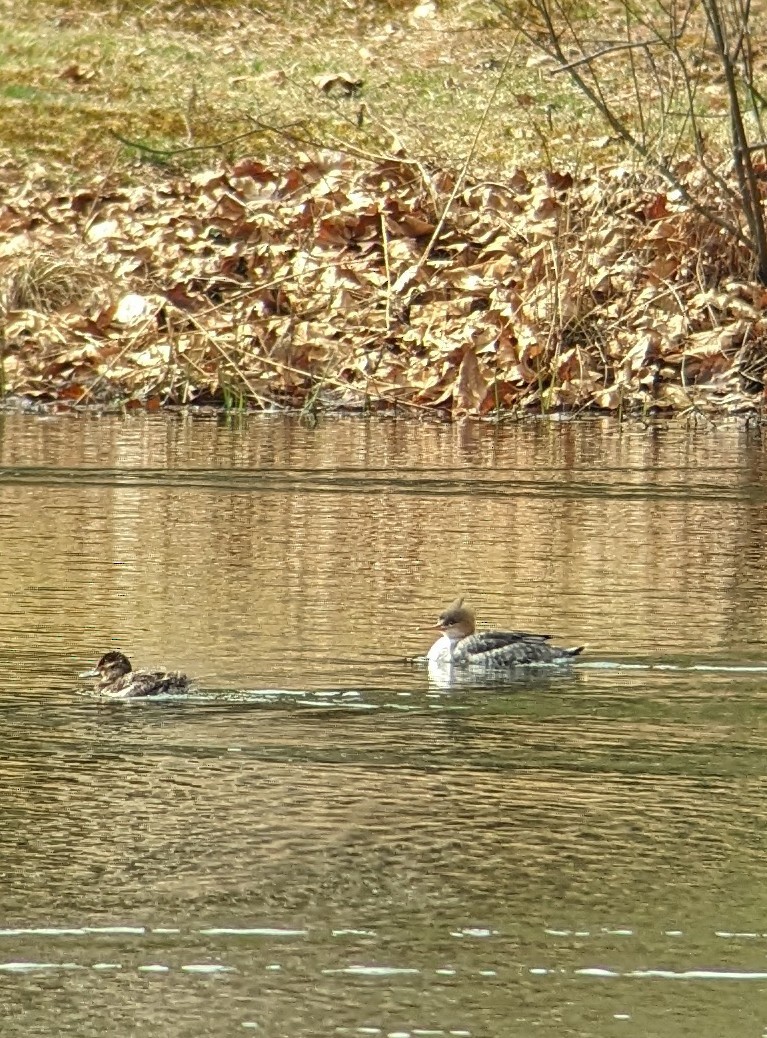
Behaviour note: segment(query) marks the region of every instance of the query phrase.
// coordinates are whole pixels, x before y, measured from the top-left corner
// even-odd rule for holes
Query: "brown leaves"
[[[348,73],[342,72],[317,75],[313,79],[314,86],[323,93],[329,96],[353,97],[359,94],[363,85],[363,80],[351,77]]]
[[[490,381],[486,372],[481,368],[479,360],[473,350],[469,348],[464,354],[458,372],[453,392],[454,400],[453,409],[455,414],[482,413],[483,409],[482,405],[487,398]]]
[[[74,194],[52,192],[41,170],[11,184],[0,220],[0,274],[4,288],[5,382],[9,391],[73,403],[121,398],[148,404],[245,398],[257,406],[300,406],[310,398],[342,406],[396,403],[466,415],[501,409],[674,409],[746,406],[765,375],[760,344],[767,336],[767,292],[747,279],[748,258],[656,184],[616,169],[577,183],[567,174],[550,172],[538,178],[519,170],[507,184],[467,184],[443,215],[455,179],[445,170],[428,174],[403,161],[364,162],[336,152],[320,152],[284,168],[245,158],[232,167],[149,184],[81,186]]]

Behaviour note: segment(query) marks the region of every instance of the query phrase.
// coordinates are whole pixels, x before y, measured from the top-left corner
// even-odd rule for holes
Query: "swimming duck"
[[[582,652],[584,647],[565,648],[549,644],[550,635],[535,634],[519,631],[485,631],[475,634],[475,613],[465,605],[462,597],[454,601],[439,617],[435,627],[443,634],[432,646],[427,656],[430,665],[438,666],[507,668],[533,664],[565,663]]]
[[[186,692],[189,686],[189,678],[180,672],[163,672],[133,671],[130,663],[125,655],[117,651],[111,651],[103,655],[93,669],[80,674],[80,677],[98,678],[95,687],[96,691],[112,698],[125,698],[142,697],[165,694],[176,694]]]

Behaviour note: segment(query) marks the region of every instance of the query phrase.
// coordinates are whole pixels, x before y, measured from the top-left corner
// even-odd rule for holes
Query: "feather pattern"
[[[519,631],[506,631],[494,630],[475,633],[475,616],[472,610],[464,605],[463,598],[458,598],[440,615],[436,627],[443,635],[431,648],[427,657],[430,663],[439,666],[474,666],[504,668],[534,664],[564,663],[583,652],[583,646],[567,648],[550,644],[551,635]]]
[[[565,648],[549,644],[550,636],[518,632],[490,631],[468,636],[455,643],[452,654],[452,665],[480,664],[489,667],[504,667],[538,663],[549,663],[565,661],[579,654],[583,647]]]
[[[190,680],[181,672],[143,671],[133,671],[129,660],[121,652],[110,652],[103,655],[93,670],[79,676],[97,678],[95,686],[96,691],[110,698],[134,698],[187,692]]]

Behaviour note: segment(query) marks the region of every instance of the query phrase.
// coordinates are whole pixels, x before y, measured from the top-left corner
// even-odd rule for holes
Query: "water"
[[[87,419],[0,416],[0,906],[0,987],[4,1035],[374,1035],[761,1036],[767,1033],[766,620],[767,483],[761,430],[536,423],[496,428],[339,420],[308,430],[290,419],[255,419],[232,425],[172,418]],[[437,612],[464,593],[487,623],[552,631],[563,644],[589,643],[581,666],[492,688],[438,688],[407,658],[426,651]],[[110,648],[121,648],[137,665],[182,667],[199,680],[193,696],[170,702],[103,703],[83,694],[76,676]]]

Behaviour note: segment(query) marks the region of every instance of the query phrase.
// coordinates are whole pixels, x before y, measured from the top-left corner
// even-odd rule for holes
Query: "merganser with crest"
[[[432,646],[427,655],[428,663],[435,666],[508,668],[525,665],[565,663],[582,653],[584,646],[566,648],[548,644],[551,636],[520,631],[502,631],[494,630],[475,633],[475,613],[464,605],[464,598],[458,598],[440,615],[435,626],[443,635]]]
[[[168,694],[177,694],[186,692],[189,687],[189,678],[180,672],[163,672],[133,671],[130,662],[122,652],[112,651],[102,655],[94,669],[81,673],[80,677],[98,678],[95,687],[95,691],[111,698],[129,698]]]

